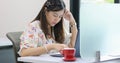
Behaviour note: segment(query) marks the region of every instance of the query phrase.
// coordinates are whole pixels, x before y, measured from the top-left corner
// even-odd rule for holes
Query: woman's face
[[[59,21],[60,23],[61,18],[63,17],[64,11],[65,10],[62,10],[58,11],[48,11],[50,12],[46,11],[46,18],[48,22],[48,24],[51,26],[55,26]]]

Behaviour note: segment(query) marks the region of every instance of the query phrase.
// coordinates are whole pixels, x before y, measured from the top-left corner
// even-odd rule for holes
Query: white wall
[[[19,31],[23,31],[28,22],[32,21],[39,12],[43,4],[46,0],[0,0],[0,37],[7,37],[4,35],[8,32]],[[68,9],[69,7],[69,0],[64,0],[67,6]]]

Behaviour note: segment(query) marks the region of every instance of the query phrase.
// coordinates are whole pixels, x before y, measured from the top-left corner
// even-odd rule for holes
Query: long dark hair
[[[63,0],[47,0],[43,6],[41,10],[37,16],[33,21],[38,20],[40,21],[41,25],[40,26],[44,33],[45,33],[46,39],[47,37],[50,33],[48,31],[48,23],[45,15],[45,11],[49,11],[47,12],[52,11],[58,11],[62,10],[66,8],[65,3],[64,4]],[[65,38],[63,26],[63,18],[61,18],[60,22],[54,26],[54,31],[53,29],[55,40],[57,43],[63,43]]]

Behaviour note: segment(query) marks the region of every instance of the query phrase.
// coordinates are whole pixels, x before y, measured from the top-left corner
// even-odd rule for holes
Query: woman
[[[43,6],[40,12],[36,18],[31,22],[23,33],[20,38],[21,39],[20,48],[19,52],[18,52],[20,56],[30,56],[39,55],[47,53],[56,52],[57,50],[57,52],[63,49],[64,48],[68,47],[73,48],[75,44],[77,32],[77,29],[75,20],[70,11],[66,10],[65,4],[64,4],[63,0],[47,0]],[[63,27],[63,23],[64,19],[68,20],[70,24],[71,32],[71,34],[67,32],[64,26]]]

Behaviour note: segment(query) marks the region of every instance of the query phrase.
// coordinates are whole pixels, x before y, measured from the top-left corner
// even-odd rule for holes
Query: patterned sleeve
[[[20,38],[21,40],[20,45],[20,49],[18,53],[19,55],[21,50],[23,48],[34,48],[40,46],[42,46],[45,42],[46,44],[46,39],[44,34],[40,28],[39,25],[39,21],[34,21],[36,22],[29,23],[27,27],[23,33]]]

